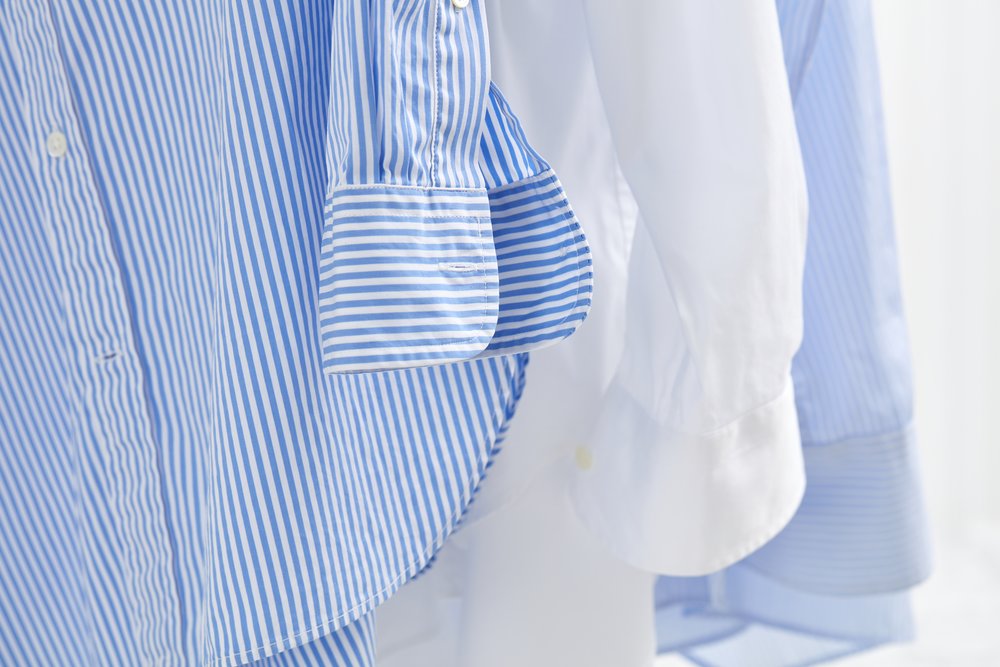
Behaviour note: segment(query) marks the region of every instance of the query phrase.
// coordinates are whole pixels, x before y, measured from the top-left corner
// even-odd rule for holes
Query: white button
[[[64,156],[67,150],[67,139],[66,135],[59,131],[52,131],[46,140],[46,148],[49,155],[54,158],[58,158]]]
[[[593,465],[593,455],[590,449],[582,446],[576,449],[574,458],[577,468],[584,471],[589,470]]]
[[[468,6],[470,0],[452,0],[453,6],[457,9],[463,9]]]

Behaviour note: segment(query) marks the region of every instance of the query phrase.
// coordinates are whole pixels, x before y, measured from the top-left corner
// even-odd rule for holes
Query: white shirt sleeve
[[[621,169],[637,202],[641,218],[629,264],[625,350],[591,440],[593,465],[576,479],[575,493],[581,516],[613,551],[632,564],[666,574],[696,575],[720,569],[750,553],[775,535],[794,513],[805,485],[789,365],[801,339],[801,289],[805,249],[806,191],[774,4],[769,0],[638,2],[626,9],[621,3],[589,0],[585,4],[593,64]],[[595,299],[601,299],[599,270]]]

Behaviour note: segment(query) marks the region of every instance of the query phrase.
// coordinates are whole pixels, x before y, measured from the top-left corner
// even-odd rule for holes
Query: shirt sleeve
[[[805,244],[806,192],[775,11],[772,0],[753,1],[642,3],[642,11],[624,11],[614,3],[587,1],[588,29],[596,73],[621,168],[638,205],[641,218],[630,261],[627,342],[594,436],[595,464],[576,486],[582,515],[617,553],[634,564],[658,572],[690,576],[720,569],[764,544],[792,517],[805,485],[790,370],[792,358],[801,340],[802,314],[801,297]]]
[[[455,2],[448,0],[350,0],[335,3],[327,142],[328,175],[319,271],[318,309],[324,371],[355,372],[418,366],[472,358],[486,348],[496,328],[499,302],[496,252],[491,230],[489,201],[478,159],[481,131],[488,101],[489,61],[483,1]]]

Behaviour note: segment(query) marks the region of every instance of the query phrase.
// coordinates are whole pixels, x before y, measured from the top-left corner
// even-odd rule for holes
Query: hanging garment
[[[587,328],[565,346],[532,356],[532,370],[557,366],[571,377],[547,372],[525,389],[525,402],[470,514],[477,519],[440,553],[443,571],[433,569],[379,612],[380,665],[548,665],[562,651],[577,667],[646,667],[656,652],[677,651],[701,665],[791,665],[813,664],[911,635],[907,590],[928,574],[928,559],[912,432],[905,324],[901,309],[882,132],[876,61],[867,3],[786,2],[771,7],[769,22],[780,35],[810,197],[810,225],[804,284],[805,339],[794,360],[793,374],[807,476],[805,496],[791,522],[754,554],[710,576],[660,577],[655,590],[655,647],[648,599],[635,591],[636,571],[592,539],[574,535],[580,522],[559,514],[570,488],[605,462],[586,448],[590,418],[579,412],[579,430],[566,426],[565,412],[590,399],[589,412],[601,405],[601,384],[586,385],[579,361],[619,353],[624,309],[605,319],[606,300],[599,298]],[[523,121],[540,135],[588,224],[600,276],[599,291],[616,290],[612,305],[625,295],[626,260],[634,276],[648,278],[653,242],[640,219],[631,254],[613,254],[615,232],[637,218],[639,207],[615,177],[616,157],[594,77],[584,65],[563,89],[554,76],[504,65],[505,57],[543,60],[571,72],[570,63],[588,63],[587,36],[607,26],[572,2],[539,8],[507,0],[490,5],[496,75],[522,110]],[[717,56],[725,47],[712,41],[717,31],[725,34],[726,17],[701,3],[674,3],[673,22],[645,28],[693,52]],[[513,625],[546,630],[517,634],[528,645],[491,641],[480,629]],[[541,111],[570,93],[576,121],[561,127]],[[531,543],[494,562],[488,575],[478,568],[484,546]],[[405,609],[446,607],[451,614],[431,615],[407,633]],[[698,511],[697,497],[688,502],[634,509],[662,513]],[[580,568],[554,563],[548,554],[570,549]],[[554,34],[559,23],[568,39],[538,43],[532,34]],[[537,599],[546,602],[523,605],[512,622],[510,598]],[[510,517],[528,525],[547,521],[549,529],[518,532]],[[677,68],[697,68],[698,58],[678,53]],[[681,106],[687,98],[663,83],[662,94]],[[565,590],[560,605],[547,601],[547,585]],[[481,594],[496,579],[507,587],[490,599]],[[739,106],[711,107],[713,122]],[[600,632],[595,615],[615,624],[613,632]],[[678,537],[671,547],[685,553],[690,542]],[[467,642],[491,646],[488,652],[472,653]],[[685,139],[694,132],[679,124],[671,126]],[[539,407],[549,395],[553,420]],[[623,500],[633,499],[633,490],[623,485]],[[649,373],[667,372],[670,366],[651,366]],[[669,203],[684,203],[683,189]],[[589,161],[578,155],[585,142]],[[621,448],[630,446],[622,428]]]
[[[323,3],[198,1],[140,3],[0,0],[0,663],[7,665],[218,665],[260,661],[282,664],[370,664],[373,654],[371,610],[427,564],[463,514],[523,388],[526,354],[568,336],[586,316],[592,287],[588,247],[554,172],[531,148],[491,78],[482,0]]]
[[[598,283],[596,303],[584,328],[564,345],[533,355],[530,385],[499,465],[471,511],[472,521],[496,508],[549,463],[578,455],[592,463],[573,477],[573,494],[582,519],[608,548],[625,561],[651,571],[701,575],[737,561],[775,535],[794,513],[803,492],[802,455],[790,374],[791,360],[800,342],[802,273],[805,251],[805,183],[773,2],[651,3],[640,12],[621,12],[613,4],[567,0],[543,4],[505,0],[489,5],[494,74],[543,152],[552,159],[587,226]]]
[[[655,657],[652,573],[702,574],[740,559],[779,532],[797,508],[803,488],[802,456],[789,370],[798,343],[805,231],[805,186],[775,7],[769,1],[647,3],[641,12],[617,12],[614,5],[566,0],[544,3],[504,0],[489,5],[494,74],[542,151],[554,162],[588,230],[598,282],[595,302],[586,326],[562,346],[532,354],[529,382],[504,444],[459,534],[414,586],[386,604],[376,618],[380,665],[488,667],[509,664],[543,667],[562,655],[576,667],[645,667]],[[484,570],[480,561],[495,549],[504,554]],[[413,623],[412,609],[432,610]],[[552,554],[571,554],[572,564],[564,564]]]
[[[805,252],[805,183],[773,2],[653,3],[640,12],[621,12],[613,5],[566,0],[544,4],[507,0],[489,5],[494,75],[545,154],[553,160],[587,226],[598,277],[596,304],[584,329],[564,345],[532,356],[532,382],[503,456],[471,514],[485,515],[550,462],[580,453],[593,464],[573,478],[573,494],[583,520],[623,560],[651,571],[698,575],[731,564],[773,537],[794,513],[803,490],[802,456],[789,367],[801,336],[802,270]]]
[[[801,506],[787,527],[759,551],[737,565],[706,579],[663,578],[657,583],[658,629],[660,650],[678,650],[703,665],[744,665],[751,654],[756,665],[806,665],[912,636],[908,590],[928,576],[930,561],[912,422],[912,393],[906,324],[902,311],[885,149],[877,60],[869,0],[778,0],[790,84],[806,172],[810,204],[809,237],[804,286],[804,339],[792,366],[808,484]]]

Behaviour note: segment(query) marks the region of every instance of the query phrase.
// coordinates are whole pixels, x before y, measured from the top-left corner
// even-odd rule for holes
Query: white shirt
[[[582,468],[573,482],[576,508],[598,538],[627,563],[664,574],[695,575],[717,570],[747,555],[777,533],[794,512],[803,491],[802,459],[789,368],[801,338],[801,291],[805,244],[806,192],[774,5],[771,1],[646,3],[628,12],[613,4],[564,0],[542,4],[510,0],[489,5],[494,77],[520,111],[522,122],[559,172],[591,241],[597,290],[589,322],[564,345],[532,355],[526,395],[503,452],[472,516],[486,515],[547,462],[576,452]]]

